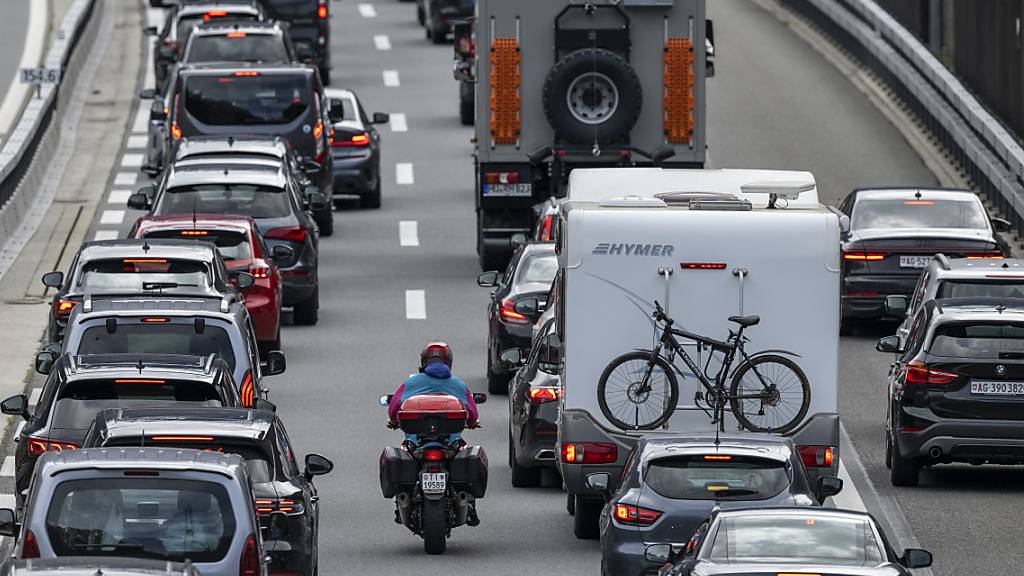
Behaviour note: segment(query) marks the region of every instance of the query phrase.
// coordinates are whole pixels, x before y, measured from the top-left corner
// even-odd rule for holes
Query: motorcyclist
[[[431,393],[444,393],[459,399],[467,411],[467,427],[472,428],[479,426],[479,417],[478,410],[471,391],[461,379],[452,375],[451,368],[453,360],[453,354],[449,345],[443,342],[435,341],[427,344],[421,352],[419,373],[411,376],[400,385],[391,398],[388,409],[389,423],[391,427],[397,427],[398,413],[403,402],[414,396]],[[453,434],[449,439],[450,443],[457,444],[461,438],[461,434]],[[416,436],[407,434],[405,439],[415,444],[420,440]]]

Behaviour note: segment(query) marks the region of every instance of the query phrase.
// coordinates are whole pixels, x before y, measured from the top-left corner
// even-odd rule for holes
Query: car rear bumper
[[[252,319],[257,340],[262,341],[270,341],[277,339],[279,325],[280,300],[270,288],[259,287],[245,292],[245,306]]]
[[[842,314],[843,318],[874,318],[887,317],[884,307],[885,298],[890,295],[902,295],[909,296],[913,291],[920,275],[880,275],[847,275],[843,277],[841,294]]]
[[[555,468],[557,427],[557,402],[549,402],[538,406],[536,410],[525,423],[525,428],[522,432],[520,447],[516,450],[516,459],[520,466]]]
[[[645,558],[645,545],[639,537],[636,529],[628,530],[618,527],[609,521],[608,525],[602,532],[601,537],[602,559],[608,575],[635,576],[644,576],[656,574],[661,565],[650,562]]]
[[[921,457],[940,462],[960,462],[981,461],[1015,463],[1024,463],[1024,420],[992,420],[944,419],[936,417],[931,411],[907,410],[908,414],[918,423],[933,422],[918,432],[909,432],[901,430],[897,432],[897,447],[901,456],[905,458]]]
[[[333,163],[334,185],[334,194],[356,194],[361,195],[373,191],[376,186],[379,175],[379,171],[372,160],[372,156],[351,158],[334,158]]]
[[[496,338],[492,350],[494,354],[492,366],[496,373],[507,373],[506,368],[497,360],[502,352],[511,348],[518,347],[525,357],[531,348],[532,344],[532,335],[533,327],[531,323],[519,324],[509,324],[504,322],[498,321]]]

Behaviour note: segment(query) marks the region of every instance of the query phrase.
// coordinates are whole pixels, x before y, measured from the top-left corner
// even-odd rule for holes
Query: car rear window
[[[942,281],[939,286],[936,298],[973,298],[977,297],[1018,298],[1024,298],[1024,283],[1001,281]]]
[[[558,270],[558,266],[557,257],[553,254],[548,255],[532,255],[525,258],[518,267],[517,283],[536,283],[551,284]]]
[[[106,354],[171,354],[190,355],[206,357],[211,354],[215,354],[226,362],[233,372],[235,365],[235,357],[230,336],[225,329],[208,321],[201,333],[197,332],[194,324],[191,320],[187,323],[157,322],[142,322],[134,318],[119,320],[115,333],[109,333],[103,323],[84,329],[77,351],[71,351],[79,355]]]
[[[197,402],[222,401],[222,399],[215,387],[205,382],[184,380],[170,380],[140,376],[136,378],[131,377],[75,380],[66,384],[59,394],[58,400],[131,400]]]
[[[857,229],[884,228],[949,228],[988,229],[987,218],[979,202],[975,201],[938,199],[907,200],[901,199],[866,199],[857,200],[853,211],[852,228]]]
[[[235,440],[227,441],[220,441],[216,438],[206,437],[199,441],[161,440],[159,436],[150,436],[146,438],[122,436],[104,444],[103,447],[116,446],[137,446],[141,445],[191,449],[240,455],[246,463],[251,483],[262,483],[274,481],[274,467],[269,456],[262,451],[259,446],[239,443]]]
[[[193,260],[184,260],[152,257],[133,257],[127,258],[92,260],[83,264],[78,284],[81,290],[93,293],[129,293],[150,292],[179,287],[204,287],[210,285],[209,271],[205,262]]]
[[[228,32],[223,35],[200,35],[191,39],[187,52],[185,62],[190,63],[217,62],[242,62],[285,63],[289,61],[283,38],[272,34],[255,34],[243,32]]]
[[[318,8],[318,4],[317,0],[263,0],[262,4],[269,13],[275,17],[285,19],[300,17],[309,17],[316,14]]]
[[[754,514],[747,516],[724,518],[716,533],[709,559],[719,563],[819,564],[824,565],[873,566],[885,561],[882,549],[868,521],[863,519],[809,515]]]
[[[229,267],[233,264],[248,263],[252,258],[252,251],[247,233],[229,230],[208,230],[191,228],[187,229],[155,230],[145,233],[144,238],[173,238],[178,239],[183,238],[210,242],[215,244],[221,257]]]
[[[666,498],[696,500],[762,500],[776,496],[790,485],[790,476],[783,462],[768,459],[714,454],[709,455],[677,456],[653,459],[648,464],[643,480],[647,487]]]
[[[71,480],[60,483],[52,495],[46,517],[46,531],[57,556],[106,556],[111,555],[163,559],[175,561],[214,562],[222,560],[231,547],[236,529],[235,518],[230,497],[224,486],[212,482],[154,477],[150,478],[102,478]]]
[[[185,108],[192,117],[205,124],[221,126],[287,124],[301,117],[310,106],[313,93],[306,75],[264,74],[253,71],[239,71],[227,76],[193,76],[187,79],[185,90]]]
[[[253,21],[258,20],[257,16],[248,11],[237,12],[237,11],[217,9],[219,10],[211,10],[204,13],[188,14],[179,16],[176,32],[177,42],[180,47],[184,47],[187,40],[195,26],[205,23],[228,19],[233,20]]]
[[[356,109],[353,101],[348,98],[335,98],[330,101],[329,119],[333,122],[351,121],[358,120]]]
[[[928,351],[931,355],[954,357],[968,357],[982,359],[991,359],[1024,357],[1024,325],[1008,323],[986,322],[984,323],[965,323],[945,324],[936,328]]]
[[[245,184],[203,184],[169,189],[162,199],[158,208],[159,214],[179,214],[197,212],[240,215],[249,216],[253,218],[282,218],[292,214],[292,208],[287,192],[280,188]]]

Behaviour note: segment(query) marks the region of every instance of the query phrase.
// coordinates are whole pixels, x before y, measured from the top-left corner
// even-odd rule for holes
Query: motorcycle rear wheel
[[[444,553],[446,549],[446,534],[447,528],[445,499],[431,500],[423,499],[422,534],[424,541],[424,549],[427,554],[434,555],[439,555]]]

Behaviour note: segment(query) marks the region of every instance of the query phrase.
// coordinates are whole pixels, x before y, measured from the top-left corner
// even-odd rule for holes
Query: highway
[[[485,446],[490,458],[489,493],[479,504],[481,526],[455,528],[445,556],[425,557],[420,539],[393,521],[393,504],[379,495],[377,459],[383,446],[401,441],[400,433],[388,431],[376,397],[391,392],[416,366],[418,350],[429,340],[443,339],[454,347],[455,371],[477,391],[484,391],[487,290],[476,287],[475,227],[471,130],[458,123],[457,87],[451,76],[451,45],[429,45],[415,19],[414,4],[393,0],[333,2],[333,86],[355,89],[369,113],[381,111],[405,115],[407,131],[383,127],[384,200],[382,210],[344,210],[336,214],[336,235],[321,240],[321,318],[317,327],[286,326],[282,337],[288,372],[270,380],[271,392],[299,454],[317,451],[335,460],[336,471],[318,481],[322,501],[320,567],[329,574],[394,574],[445,573],[596,575],[599,570],[599,543],[575,540],[561,487],[553,480],[540,489],[512,489],[506,462],[507,406],[504,396],[493,396],[481,409],[482,430],[467,432],[467,441]],[[708,82],[709,155],[714,167],[807,169],[816,174],[823,203],[838,203],[852,188],[883,185],[936,185],[936,179],[892,124],[828,61],[769,13],[750,0],[714,0],[707,3],[716,28],[717,76]],[[892,489],[883,462],[885,380],[889,359],[874,351],[874,340],[894,329],[890,324],[865,325],[841,343],[840,413],[863,469],[882,502],[897,502],[921,545],[935,553],[934,574],[1014,574],[1019,515],[1005,512],[1024,506],[1021,468],[947,466],[922,475],[921,488]],[[98,209],[87,239],[123,236],[137,214],[114,202]],[[147,181],[138,171],[140,133],[127,134],[110,189],[124,190]],[[399,243],[399,222],[415,221],[415,242]],[[407,304],[423,295],[426,319],[410,318]],[[397,166],[411,164],[412,178],[396,182]]]

